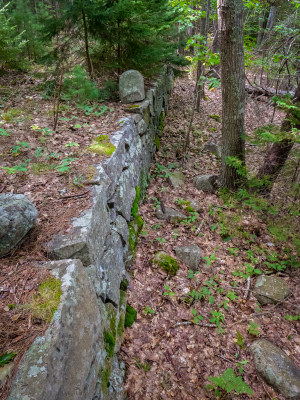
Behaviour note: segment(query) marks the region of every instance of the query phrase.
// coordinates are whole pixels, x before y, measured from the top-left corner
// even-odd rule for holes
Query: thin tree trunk
[[[86,17],[83,7],[82,9],[82,14],[84,29],[85,48],[86,52],[86,57],[88,69],[89,74],[90,78],[92,78],[93,72],[93,70],[90,55],[89,50],[88,33],[87,28]]]
[[[212,46],[212,52],[214,53],[218,53],[219,51],[219,42],[218,25],[218,21],[215,21],[214,24],[214,36]]]
[[[272,30],[275,24],[277,9],[277,7],[273,5],[272,5],[270,9],[270,14],[269,12],[268,20],[267,24],[266,29],[270,31]]]
[[[222,86],[222,162],[220,182],[221,186],[230,189],[236,189],[241,183],[241,175],[239,175],[236,168],[228,165],[227,157],[233,157],[238,158],[244,165],[245,159],[244,124],[245,100],[245,76],[244,57],[243,34],[243,0],[223,0],[221,6],[221,49],[220,54],[222,70],[221,69]]]
[[[196,87],[196,111],[200,113],[200,106],[201,100],[204,96],[204,87],[202,82],[199,86],[199,80],[203,73],[204,69],[203,61],[199,60],[201,61],[198,61],[197,74],[197,83],[198,83]],[[204,9],[206,12],[206,17],[201,19],[200,31],[200,35],[205,37],[204,47],[205,45],[206,47],[207,43],[208,27],[209,23],[210,5],[210,0],[207,0],[206,3],[205,8],[201,7],[203,12]]]
[[[256,46],[259,47],[263,41],[264,33],[263,29],[264,21],[264,17],[265,13],[261,13],[259,14],[258,27],[258,33]]]
[[[277,143],[273,143],[273,144],[269,149],[264,159],[263,164],[260,169],[258,174],[258,178],[267,181],[260,189],[260,193],[267,195],[271,192],[273,185],[281,171],[294,145],[294,141],[288,139],[284,139]],[[281,128],[281,132],[290,132],[292,128],[291,121],[290,123],[291,114],[288,112],[285,118],[282,123]],[[294,104],[300,103],[300,83],[296,90],[293,101]],[[300,124],[295,126],[298,129],[300,129]]]

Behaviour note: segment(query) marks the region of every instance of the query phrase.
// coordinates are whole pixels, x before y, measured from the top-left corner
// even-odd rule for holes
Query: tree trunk
[[[93,72],[93,70],[90,55],[89,50],[88,35],[86,19],[86,17],[83,7],[82,10],[82,14],[84,29],[85,48],[86,54],[86,58],[88,70],[90,78],[92,78]]]
[[[265,156],[263,164],[260,169],[258,174],[258,178],[261,179],[266,180],[266,182],[260,189],[260,193],[267,195],[271,192],[273,185],[281,171],[293,147],[294,142],[288,139],[285,139],[281,141],[272,145]],[[291,132],[292,126],[290,120],[291,114],[288,112],[285,118],[282,123],[281,128],[281,132]],[[293,101],[294,104],[300,103],[300,83],[296,90]],[[298,129],[300,129],[300,122],[299,125],[294,126]]]
[[[201,61],[198,61],[197,73],[196,98],[196,111],[200,113],[200,106],[201,100],[204,96],[204,87],[202,83],[199,86],[199,80],[203,73],[204,68],[203,61],[199,60]],[[205,37],[204,47],[205,45],[206,47],[207,43],[208,27],[209,23],[210,5],[210,0],[207,0],[205,6],[204,4],[201,8],[202,11],[206,11],[206,15],[204,19],[203,17],[200,22],[200,35]]]
[[[222,86],[222,161],[220,182],[221,186],[230,189],[236,189],[241,183],[241,175],[239,175],[236,168],[227,164],[227,157],[233,157],[238,158],[244,165],[245,159],[244,124],[245,100],[245,74],[244,57],[243,34],[243,0],[222,0],[221,9],[221,39],[220,43],[221,47],[220,55],[222,70],[221,68]]]
[[[272,5],[270,9],[270,12],[268,18],[266,29],[270,31],[272,30],[275,24],[277,9],[277,7],[273,5]]]
[[[264,17],[265,13],[261,13],[259,14],[258,29],[258,33],[256,47],[259,47],[263,41],[264,32],[263,28],[264,22]]]
[[[212,46],[212,52],[214,53],[218,53],[219,51],[219,42],[218,25],[218,21],[215,21],[214,24],[214,36]]]

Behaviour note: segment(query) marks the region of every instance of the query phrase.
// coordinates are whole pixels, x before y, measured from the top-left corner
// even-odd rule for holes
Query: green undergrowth
[[[128,304],[127,303],[126,310],[124,325],[125,328],[130,327],[132,326],[135,320],[136,316],[136,310]]]
[[[38,294],[34,295],[30,304],[24,304],[23,308],[30,311],[33,316],[37,318],[41,319],[47,322],[51,321],[56,310],[59,304],[62,293],[61,287],[62,283],[59,279],[55,279],[53,276],[44,282],[39,286],[39,290]]]

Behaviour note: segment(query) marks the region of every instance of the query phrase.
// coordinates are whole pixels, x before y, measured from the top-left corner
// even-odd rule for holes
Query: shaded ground
[[[127,398],[134,400],[183,399],[214,399],[214,393],[205,389],[209,376],[218,376],[231,366],[238,374],[237,363],[243,360],[250,360],[244,368],[243,378],[252,388],[256,399],[284,399],[263,383],[257,375],[248,349],[255,337],[247,331],[250,319],[259,325],[259,337],[270,340],[284,350],[300,366],[300,330],[298,321],[291,322],[285,319],[285,315],[295,315],[299,313],[300,297],[299,291],[300,277],[299,269],[288,269],[279,274],[288,284],[293,294],[287,301],[277,306],[260,306],[251,293],[245,301],[244,296],[247,280],[233,275],[234,270],[252,261],[250,250],[258,258],[257,265],[262,270],[268,269],[264,266],[265,258],[256,253],[256,247],[270,253],[273,249],[282,261],[290,257],[283,252],[285,244],[272,238],[264,221],[249,210],[243,211],[237,223],[241,231],[248,232],[248,239],[241,237],[233,238],[229,241],[223,241],[219,231],[216,207],[222,205],[222,200],[214,194],[206,194],[193,188],[193,177],[199,174],[218,173],[220,164],[216,157],[203,151],[203,146],[208,140],[219,141],[221,132],[221,124],[208,116],[221,114],[221,90],[206,93],[210,100],[202,103],[202,112],[194,118],[192,145],[184,167],[176,156],[182,143],[189,116],[194,85],[193,80],[187,78],[176,81],[172,96],[160,149],[153,164],[146,199],[139,211],[144,220],[144,227],[139,240],[135,262],[131,269],[132,278],[129,288],[129,304],[137,310],[137,318],[132,327],[126,330],[121,355],[127,366],[126,385]],[[174,257],[173,248],[178,245],[198,244],[204,257],[214,256],[209,267],[203,259],[199,274],[192,279],[188,278],[189,269],[181,263],[177,276],[171,277],[150,263],[157,250],[163,250]],[[203,211],[194,222],[175,226],[155,218],[156,198],[166,206],[175,208],[189,216],[178,204],[179,199],[193,198],[202,204]],[[199,291],[205,285],[215,299],[209,301],[208,297],[194,301],[192,306],[203,319],[204,324],[210,321],[212,310],[221,311],[224,316],[223,334],[218,333],[216,328],[180,324],[185,321],[192,320],[191,305],[184,300],[193,289]],[[248,133],[270,122],[274,110],[265,103],[247,99],[246,129]],[[186,183],[181,189],[172,189],[160,169],[162,164],[171,171],[180,170],[186,175]],[[248,155],[250,169],[256,170],[263,158],[263,150],[256,148],[254,154]],[[279,195],[288,189],[279,184],[275,188],[273,196],[284,202]],[[245,350],[236,344],[237,329],[244,338]],[[284,114],[276,110],[274,122],[279,125]],[[164,295],[166,284],[175,295]],[[228,292],[235,293],[236,299],[229,301]],[[249,395],[240,395],[233,398],[248,399]],[[251,276],[251,286],[253,290],[256,278]],[[195,230],[201,225],[200,234],[195,235]],[[228,311],[223,302],[228,299]],[[253,146],[247,145],[247,150],[253,150]],[[145,312],[151,308],[153,313]]]

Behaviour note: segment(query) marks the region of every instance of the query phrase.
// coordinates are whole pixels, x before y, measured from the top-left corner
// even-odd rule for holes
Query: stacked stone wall
[[[41,266],[49,269],[52,275],[62,281],[62,292],[61,301],[51,323],[44,336],[37,338],[24,356],[12,385],[9,400],[122,400],[125,366],[118,356],[122,340],[126,310],[127,296],[126,292],[129,280],[126,269],[133,261],[137,239],[143,223],[137,209],[145,194],[148,173],[152,157],[158,146],[164,118],[167,111],[173,80],[173,71],[166,68],[163,73],[148,92],[144,101],[126,106],[126,110],[133,115],[119,120],[119,130],[111,135],[110,140],[116,148],[112,156],[96,167],[91,192],[94,206],[72,221],[73,228],[68,235],[56,236],[49,244],[49,255],[54,260]]]

